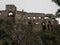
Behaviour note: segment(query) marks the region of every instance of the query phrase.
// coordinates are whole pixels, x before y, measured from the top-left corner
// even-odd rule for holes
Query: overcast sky
[[[54,3],[50,0],[0,0],[0,10],[5,10],[5,6],[8,4],[14,4],[17,8],[17,10],[21,11],[22,9],[27,12],[32,12],[43,13],[47,14],[45,13],[50,13],[55,14],[58,8],[59,10],[59,7]],[[58,20],[60,20],[59,18]],[[59,23],[60,23],[60,22],[59,21]]]
[[[16,5],[17,9],[20,10],[24,9],[26,12],[33,12],[46,13],[51,13],[55,14],[55,13],[59,7],[54,3],[50,0],[0,0],[0,10],[1,10],[5,9],[5,5],[8,4],[12,4]]]

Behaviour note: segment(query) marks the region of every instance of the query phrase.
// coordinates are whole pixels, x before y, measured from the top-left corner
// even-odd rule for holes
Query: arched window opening
[[[53,25],[51,23],[51,29],[53,32]]]
[[[36,23],[37,26],[39,23]]]
[[[32,21],[30,19],[28,22],[28,25],[31,25],[32,23]]]
[[[33,19],[36,19],[36,17],[33,17]]]
[[[13,15],[12,11],[11,13],[10,11],[9,16]]]
[[[30,19],[30,17],[27,18]]]
[[[41,17],[37,17],[40,19],[41,19]]]
[[[49,17],[44,17],[44,19],[49,19]]]
[[[51,24],[51,21],[48,21],[49,24]]]
[[[44,21],[42,24],[42,30],[46,30],[46,25]]]
[[[28,22],[28,24],[31,24],[31,22]]]
[[[11,10],[8,14],[8,16],[14,16],[14,14]]]
[[[48,30],[50,30],[50,27],[48,23]]]

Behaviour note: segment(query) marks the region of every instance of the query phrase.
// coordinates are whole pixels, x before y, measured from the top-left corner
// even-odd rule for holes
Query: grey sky
[[[20,10],[24,9],[26,12],[33,12],[46,13],[51,13],[55,14],[55,13],[59,7],[54,3],[53,4],[51,0],[0,0],[0,10],[1,10],[5,9],[5,5],[8,4],[12,4],[16,5],[17,9]]]
[[[45,13],[50,13],[55,14],[55,12],[58,11],[56,10],[60,8],[54,3],[50,0],[0,0],[0,10],[4,10],[3,9],[5,10],[5,5],[8,4],[13,4],[18,8],[16,9],[22,11],[20,10],[24,9],[24,11],[29,12],[34,12],[43,13],[47,14]],[[60,23],[60,19],[56,19],[59,20],[59,24]]]

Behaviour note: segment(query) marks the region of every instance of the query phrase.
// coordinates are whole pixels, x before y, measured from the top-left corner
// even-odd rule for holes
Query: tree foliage
[[[51,0],[54,2],[59,6],[60,6],[60,0]]]
[[[16,30],[14,29],[13,24],[8,21],[9,22],[2,20],[0,20],[0,45],[56,45],[60,45],[59,41],[60,43],[60,31],[55,31],[45,32],[44,30],[39,32],[34,32],[33,29],[33,25],[31,24],[27,25],[19,24],[16,26]],[[21,28],[21,29],[20,30],[20,28]],[[1,43],[2,41],[2,44]]]

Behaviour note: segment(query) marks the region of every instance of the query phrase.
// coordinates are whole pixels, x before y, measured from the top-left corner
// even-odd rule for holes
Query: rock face
[[[49,31],[54,30],[55,30],[56,25],[58,24],[57,20],[54,19],[57,17],[52,14],[48,14],[40,13],[32,13],[24,12],[23,10],[21,11],[17,11],[17,7],[16,9],[15,5],[6,5],[6,10],[4,10],[0,11],[0,19],[7,20],[8,20],[14,24],[14,25],[18,24],[22,24],[26,26],[27,25],[32,24],[34,32],[35,31],[41,31],[42,29],[46,31],[49,30]]]

